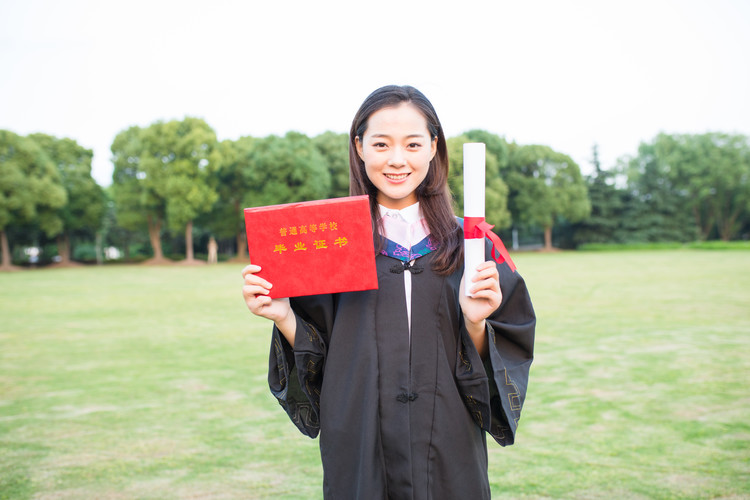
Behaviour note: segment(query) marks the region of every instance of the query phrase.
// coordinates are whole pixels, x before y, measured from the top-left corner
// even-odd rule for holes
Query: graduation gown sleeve
[[[486,431],[500,444],[504,446],[513,444],[520,414],[525,399],[530,367],[532,362],[536,320],[533,308],[526,285],[519,273],[511,271],[506,262],[498,265],[501,290],[503,295],[501,305],[486,321],[486,326],[489,343],[489,351],[485,360],[481,359],[462,321],[456,363],[456,379],[465,403],[477,425]],[[487,241],[486,257],[489,261],[491,253],[491,244]]]
[[[300,431],[311,438],[316,438],[320,429],[320,397],[328,339],[333,317],[333,298],[331,295],[291,298],[290,302],[297,319],[294,349],[274,325],[269,362],[268,380],[271,392]]]

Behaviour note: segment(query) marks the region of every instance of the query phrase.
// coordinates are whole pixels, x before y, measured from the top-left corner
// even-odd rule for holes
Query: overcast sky
[[[359,104],[374,88],[391,83],[415,85],[433,102],[449,137],[474,128],[485,129],[522,144],[544,144],[569,155],[589,172],[592,145],[598,142],[603,166],[609,169],[621,155],[635,154],[640,141],[649,141],[658,133],[699,133],[715,131],[750,134],[750,0],[552,1],[314,1],[111,1],[0,0],[0,127],[24,135],[37,131],[73,139],[94,151],[93,176],[102,186],[111,184],[112,167],[109,148],[116,134],[132,125],[146,126],[155,121],[197,116],[207,120],[220,140],[300,131],[311,136],[329,130],[346,133]]]

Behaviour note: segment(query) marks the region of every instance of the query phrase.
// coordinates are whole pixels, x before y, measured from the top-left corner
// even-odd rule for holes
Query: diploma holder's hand
[[[462,279],[459,292],[459,299],[467,329],[480,355],[484,357],[487,352],[487,339],[485,334],[486,328],[485,320],[500,306],[502,299],[502,294],[499,283],[499,274],[494,261],[486,261],[478,266],[476,275],[472,279],[470,290],[473,296],[467,296],[464,292],[466,278]]]
[[[293,347],[296,330],[296,319],[288,298],[273,299],[268,296],[272,287],[271,283],[255,274],[261,270],[260,266],[250,264],[241,271],[244,279],[244,284],[242,290],[244,299],[249,310],[255,315],[272,320]]]

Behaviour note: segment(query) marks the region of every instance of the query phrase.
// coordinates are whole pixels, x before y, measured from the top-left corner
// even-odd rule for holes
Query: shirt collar
[[[419,202],[417,202],[412,205],[400,210],[386,208],[382,205],[379,205],[381,218],[386,216],[403,220],[404,222],[411,224],[418,221],[422,218],[420,213]]]

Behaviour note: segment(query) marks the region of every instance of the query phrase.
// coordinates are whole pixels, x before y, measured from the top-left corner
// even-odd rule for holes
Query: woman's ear
[[[432,161],[432,160],[436,154],[437,150],[437,148],[438,138],[436,137],[431,140],[431,152],[430,161]]]
[[[357,153],[361,160],[364,161],[363,152],[363,146],[359,136],[355,137],[355,145]]]

